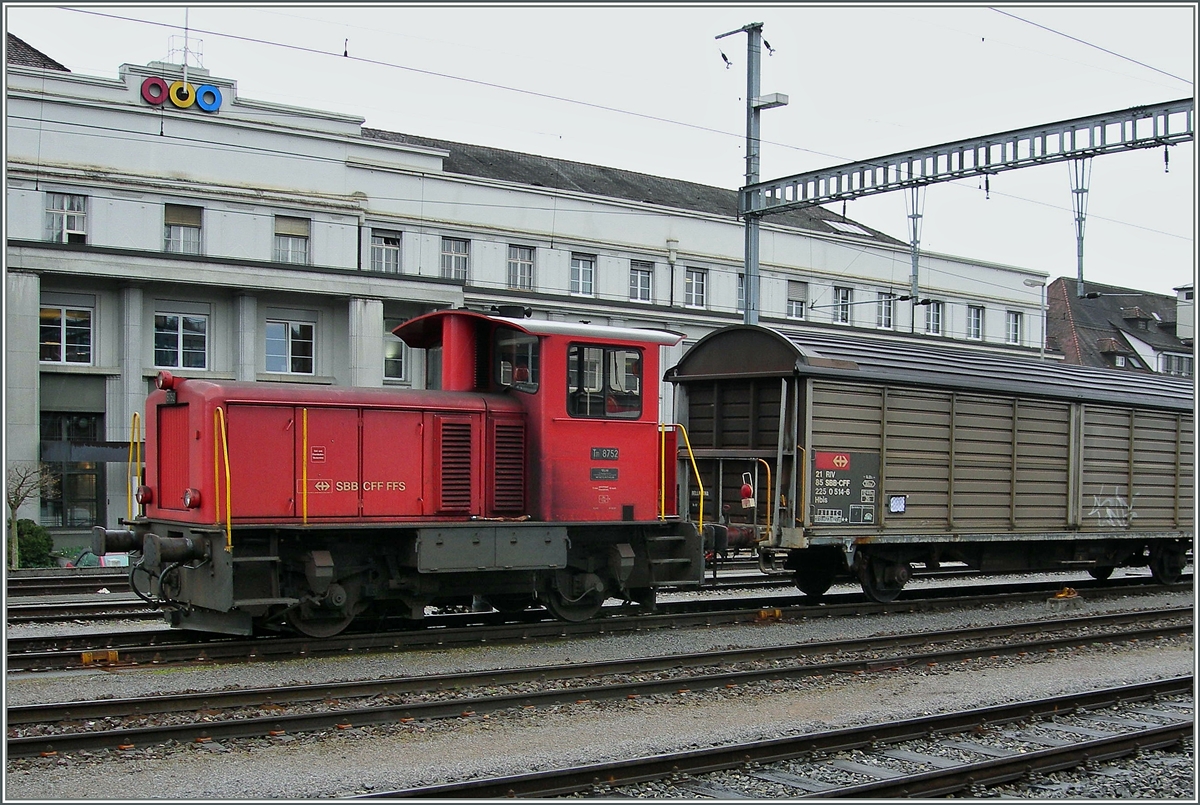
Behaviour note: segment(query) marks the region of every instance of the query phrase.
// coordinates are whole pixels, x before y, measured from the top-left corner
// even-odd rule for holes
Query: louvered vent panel
[[[494,507],[496,511],[511,512],[522,512],[524,508],[525,475],[524,470],[524,441],[525,431],[523,423],[495,424],[495,454]]]
[[[188,409],[186,405],[174,406],[159,406],[158,411],[158,481],[159,487],[156,491],[157,505],[162,508],[185,509],[182,498],[184,490],[190,486],[189,467]]]
[[[441,511],[470,511],[471,505],[471,424],[467,422],[441,422],[441,492],[440,507]]]

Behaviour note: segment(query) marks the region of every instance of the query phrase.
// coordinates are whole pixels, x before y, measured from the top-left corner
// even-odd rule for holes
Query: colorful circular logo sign
[[[197,87],[179,80],[169,84],[163,79],[156,77],[147,77],[141,85],[141,95],[146,102],[155,106],[161,106],[169,99],[172,105],[183,110],[194,105],[206,112],[213,113],[219,111],[222,101],[222,95],[219,89],[211,84],[207,84]]]

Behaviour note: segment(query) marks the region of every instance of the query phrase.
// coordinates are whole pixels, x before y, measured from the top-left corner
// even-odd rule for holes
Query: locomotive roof
[[[437,344],[441,338],[441,321],[448,316],[458,316],[505,325],[526,333],[536,335],[561,335],[668,345],[678,344],[683,338],[684,334],[672,331],[598,325],[582,322],[573,322],[491,316],[475,311],[458,309],[437,311],[414,318],[394,328],[393,333],[412,347],[425,348]]]
[[[973,349],[930,346],[888,338],[853,337],[812,331],[787,335],[762,326],[736,325],[715,331],[699,340],[665,376],[669,382],[684,383],[695,380],[743,377],[804,376],[921,387],[933,386],[968,391],[1191,411],[1193,407],[1192,382],[1179,378],[1076,366]]]

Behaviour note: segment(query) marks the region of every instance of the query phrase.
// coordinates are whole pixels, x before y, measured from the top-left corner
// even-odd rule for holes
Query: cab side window
[[[642,368],[641,351],[633,348],[571,344],[568,353],[568,373],[567,406],[568,414],[575,417],[632,419],[640,418],[642,410]]]
[[[532,394],[538,392],[540,371],[539,358],[539,342],[536,336],[511,330],[498,329],[495,338],[495,354],[496,358],[494,380],[497,385]]]

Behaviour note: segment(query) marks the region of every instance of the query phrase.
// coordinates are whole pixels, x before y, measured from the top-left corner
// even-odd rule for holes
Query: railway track
[[[922,611],[1043,600],[1061,585],[1041,582],[1023,585],[1015,592],[1011,584],[998,587],[946,587],[912,592],[889,604],[872,603],[857,593],[829,597],[829,603],[815,605],[803,596],[701,600],[661,604],[659,614],[643,614],[635,608],[609,607],[609,616],[580,623],[567,623],[551,619],[542,609],[531,609],[514,616],[494,612],[450,614],[428,618],[423,628],[403,627],[382,631],[351,633],[323,639],[275,635],[244,639],[166,629],[32,637],[8,636],[8,672],[63,670],[87,667],[123,667],[180,663],[250,661],[351,653],[409,650],[455,645],[507,642],[664,629],[686,628],[763,621]],[[1139,580],[1121,580],[1079,588],[1094,597],[1180,589],[1180,585],[1166,587],[1145,584]]]
[[[57,573],[32,571],[9,572],[6,582],[6,589],[8,598],[16,597],[97,593],[101,588],[113,593],[130,591],[128,580],[128,568],[120,571],[103,570],[90,573],[88,569],[69,569]]]
[[[8,707],[9,757],[47,756],[61,752],[254,737],[463,716],[565,704],[679,695],[807,677],[884,671],[976,659],[1053,653],[1098,643],[1149,641],[1193,633],[1191,607],[1176,608],[879,637],[599,662],[276,688],[222,690],[134,699],[111,699]],[[100,725],[100,729],[80,729],[85,724]]]
[[[641,796],[733,799],[751,796],[845,798],[941,796],[966,790],[979,795],[986,786],[1178,744],[1194,731],[1193,676],[1166,680],[792,737],[504,777],[367,794],[359,798],[431,798],[552,797],[573,794],[622,797]]]

